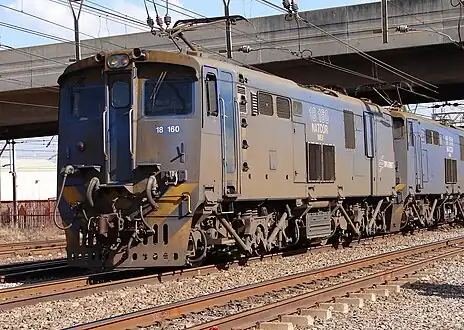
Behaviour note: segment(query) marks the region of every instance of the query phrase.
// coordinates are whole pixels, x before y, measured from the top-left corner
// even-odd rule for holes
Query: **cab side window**
[[[207,115],[210,116],[218,116],[218,102],[217,85],[217,81],[216,76],[212,73],[208,73],[206,77],[205,85],[206,85],[207,107]]]

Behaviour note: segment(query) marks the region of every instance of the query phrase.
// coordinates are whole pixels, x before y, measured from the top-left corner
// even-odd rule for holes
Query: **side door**
[[[213,192],[213,199],[218,199],[223,195],[222,144],[222,139],[221,135],[222,129],[221,118],[219,112],[219,78],[217,68],[207,66],[203,66],[203,99],[202,122],[202,132],[203,136],[201,140],[201,155],[200,169],[202,173],[202,179],[205,185],[205,189]]]
[[[294,183],[306,183],[307,179],[306,170],[307,172],[306,148],[306,135],[305,133],[306,129],[305,124],[293,122],[293,161],[294,179]]]
[[[109,94],[107,108],[105,115],[106,148],[108,157],[108,170],[109,182],[117,183],[130,182],[133,178],[133,166],[134,162],[133,147],[133,118],[132,95],[132,78],[130,72],[124,72],[124,74],[108,75],[108,90]]]
[[[238,105],[235,98],[236,92],[235,76],[232,72],[224,70],[218,70],[219,77],[218,81],[219,91],[219,112],[221,123],[222,178],[223,192],[224,196],[235,196],[241,193],[238,184],[238,179],[240,172],[238,160]]]
[[[370,191],[370,194],[373,195],[377,192],[375,190],[376,184],[377,174],[376,167],[374,167],[374,158],[375,154],[374,145],[375,147],[374,141],[375,131],[374,118],[372,112],[364,112],[363,115],[364,133],[364,137],[365,155],[369,162]]]
[[[408,150],[409,158],[413,160],[413,164],[414,182],[415,186],[413,187],[416,192],[420,192],[423,188],[423,177],[422,154],[422,143],[420,133],[420,124],[417,120],[409,119],[407,120],[408,134]]]

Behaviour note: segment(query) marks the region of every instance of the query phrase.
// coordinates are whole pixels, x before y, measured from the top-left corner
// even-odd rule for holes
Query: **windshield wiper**
[[[167,74],[167,71],[163,71],[160,76],[154,87],[150,96],[150,100],[152,101],[152,108],[154,108],[156,99],[156,97],[165,78]]]

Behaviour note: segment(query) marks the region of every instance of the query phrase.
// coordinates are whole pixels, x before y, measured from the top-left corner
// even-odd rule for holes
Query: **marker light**
[[[124,68],[125,67],[129,64],[130,60],[128,55],[124,54],[119,54],[121,55],[113,55],[108,58],[107,64],[110,69]]]
[[[81,152],[85,150],[85,146],[84,142],[81,141],[77,143],[77,147],[80,152],[81,150]]]

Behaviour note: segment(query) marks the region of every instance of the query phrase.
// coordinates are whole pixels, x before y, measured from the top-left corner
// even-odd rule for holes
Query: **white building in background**
[[[16,166],[17,200],[46,200],[52,198],[56,198],[57,184],[57,166],[54,162],[44,159],[34,158],[36,159],[17,159]],[[8,158],[0,158],[0,201],[13,201],[13,187]]]

